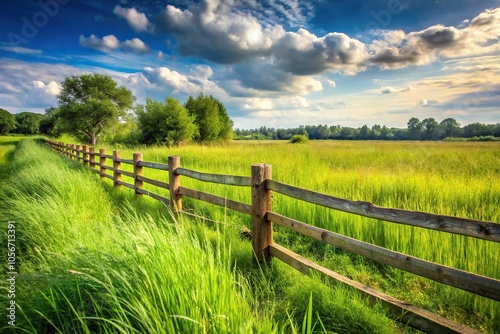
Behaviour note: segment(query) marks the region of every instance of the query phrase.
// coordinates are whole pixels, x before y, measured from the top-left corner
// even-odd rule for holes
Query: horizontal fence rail
[[[391,250],[352,238],[280,215],[272,210],[273,191],[297,199],[336,210],[380,220],[466,236],[500,243],[500,224],[492,222],[440,215],[422,212],[380,207],[368,202],[347,200],[285,184],[272,180],[271,165],[257,164],[251,166],[251,177],[205,173],[181,167],[179,157],[168,157],[168,164],[143,161],[142,153],[134,153],[133,159],[120,158],[120,151],[113,151],[113,155],[106,154],[105,148],[97,150],[92,147],[66,144],[47,140],[49,146],[70,159],[81,161],[102,179],[109,178],[116,188],[122,186],[134,190],[137,196],[146,195],[160,201],[171,208],[173,213],[183,214],[182,197],[185,196],[252,216],[252,244],[256,258],[260,261],[269,261],[273,257],[304,273],[315,271],[327,277],[334,282],[340,282],[356,289],[371,302],[379,301],[387,305],[393,318],[419,330],[430,333],[478,333],[472,329],[397,299],[352,280],[317,264],[273,242],[273,222],[301,234],[344,250],[364,257],[382,264],[387,265],[500,302],[500,280],[445,266]],[[250,187],[251,205],[181,186],[181,175],[200,181],[233,186]],[[165,171],[165,182],[144,177],[143,172],[144,168],[148,168]],[[144,183],[168,190],[170,195],[168,198],[144,189]],[[122,163],[134,166],[134,172],[125,171],[120,167]],[[132,178],[133,184],[122,181],[122,175]]]
[[[216,174],[212,174],[204,173],[180,167],[176,169],[176,174],[182,175],[198,180],[202,181],[215,183],[228,185],[243,186],[251,186],[251,178],[249,177],[236,176]]]
[[[422,212],[380,207],[368,202],[346,200],[308,190],[303,189],[285,184],[272,180],[267,180],[267,188],[285,195],[311,203],[334,209],[367,217],[408,225],[473,237],[491,241],[500,242],[500,224],[489,222],[455,217],[451,216],[439,215]]]
[[[471,273],[424,260],[355,239],[295,220],[277,214],[272,212],[268,212],[268,218],[275,223],[288,228],[301,234],[315,239],[383,264],[387,265],[431,279],[438,282],[442,283],[489,298],[496,300],[500,300],[500,280],[495,279]]]

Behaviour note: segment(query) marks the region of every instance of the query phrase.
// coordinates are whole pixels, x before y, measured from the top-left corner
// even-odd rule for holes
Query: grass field
[[[316,323],[315,329],[346,333],[392,333],[399,327],[385,316],[386,310],[381,307],[371,308],[351,290],[329,288],[317,279],[308,278],[283,265],[260,268],[254,263],[250,243],[241,239],[238,230],[224,225],[207,226],[201,222],[184,219],[176,223],[160,203],[146,199],[141,200],[123,190],[119,190],[102,183],[86,169],[57,155],[41,144],[26,140],[21,142],[8,160],[8,173],[2,175],[0,195],[0,220],[4,226],[8,220],[16,221],[16,259],[18,275],[16,282],[16,328],[9,327],[6,322],[0,324],[0,332],[59,333],[286,333],[301,332],[309,300],[312,294],[312,313],[306,322]],[[0,304],[8,303],[6,280],[2,278]],[[0,317],[6,320],[6,308],[1,307]],[[0,255],[6,259],[6,248],[1,248]],[[6,231],[1,236],[1,243],[6,244]]]
[[[29,332],[91,332],[97,329],[101,332],[168,331],[195,332],[288,332],[299,331],[311,291],[313,295],[313,308],[327,330],[342,333],[372,333],[410,331],[387,319],[383,308],[371,309],[352,292],[338,287],[331,289],[313,279],[309,279],[276,262],[269,268],[256,268],[252,261],[250,245],[240,239],[234,226],[249,225],[249,218],[197,201],[184,199],[187,208],[224,224],[185,221],[176,225],[161,205],[147,199],[137,200],[128,189],[116,190],[75,164],[67,161],[30,141],[20,145],[9,161],[10,176],[3,179],[0,194],[0,220],[14,219],[26,223],[26,229],[21,228],[23,284],[37,287],[37,292],[21,296],[22,324]],[[133,151],[142,151],[147,161],[166,162],[169,155],[180,155],[182,167],[214,173],[250,176],[251,163],[263,162],[272,164],[274,180],[349,199],[369,201],[379,205],[495,221],[500,221],[500,143],[354,142],[327,141],[296,145],[279,142],[237,142],[217,147],[141,148],[120,151],[123,158],[130,158]],[[500,278],[499,244],[348,215],[275,195],[273,210],[284,215],[405,253],[495,278]],[[275,240],[349,277],[486,333],[499,332],[499,303],[350,255],[336,249],[309,240],[276,227]],[[250,189],[203,183],[182,177],[183,185],[250,203]],[[167,174],[146,169],[145,176],[166,181]],[[165,191],[150,187],[152,191],[169,196]]]
[[[266,162],[273,166],[273,179],[286,183],[348,199],[368,201],[377,205],[500,222],[500,143],[392,142],[313,141],[306,145],[292,145],[285,142],[235,142],[222,147],[208,147],[190,146],[172,149],[158,148],[136,149],[142,151],[146,160],[166,162],[168,155],[180,155],[182,167],[206,172],[249,176],[251,163]],[[290,217],[362,240],[425,259],[494,278],[500,279],[500,244],[380,221],[334,211],[274,194],[273,210]],[[360,281],[454,320],[487,331],[499,331],[500,306],[497,302],[387,267],[382,267],[309,240],[277,227],[275,240],[322,262],[327,266]],[[244,202],[250,203],[250,189],[202,183],[183,177],[181,184]],[[249,219],[196,201],[188,201],[188,205],[216,220],[250,225]],[[150,171],[149,177],[166,178],[162,173]],[[122,157],[132,156],[132,150],[121,150]]]

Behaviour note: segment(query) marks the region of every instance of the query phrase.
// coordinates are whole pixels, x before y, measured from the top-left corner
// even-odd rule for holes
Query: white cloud
[[[80,46],[87,47],[95,49],[105,53],[113,51],[119,49],[121,45],[120,41],[113,35],[108,35],[103,37],[102,39],[93,34],[87,38],[80,34],[79,40]]]
[[[113,13],[120,17],[124,18],[127,22],[135,31],[140,32],[144,31],[151,32],[154,30],[154,26],[149,21],[149,20],[145,14],[139,12],[134,8],[124,8],[117,4],[114,8]]]
[[[105,53],[107,53],[122,49],[125,52],[131,52],[139,54],[146,54],[151,52],[150,47],[146,45],[143,41],[137,38],[120,42],[116,36],[112,35],[108,35],[103,37],[102,39],[93,34],[87,38],[82,35],[79,38],[79,42],[81,46],[95,49]]]
[[[53,96],[57,96],[60,92],[61,88],[59,84],[54,81],[51,81],[47,84],[41,81],[37,80],[32,82],[35,89],[38,89],[44,92],[45,94]]]
[[[327,84],[331,87],[335,87],[334,88],[336,87],[336,82],[332,80],[328,79],[326,79]]]
[[[383,69],[390,69],[401,68],[412,64],[419,65],[428,64],[442,57],[451,59],[474,55],[489,54],[500,50],[500,45],[498,41],[500,37],[500,8],[486,10],[469,22],[463,22],[460,28],[448,27],[441,25],[435,25],[423,30],[406,34],[401,31],[383,31],[378,34],[380,39],[373,41],[369,46],[371,54],[371,61]]]
[[[408,92],[416,90],[411,86],[407,86],[403,88],[396,88],[389,86],[385,86],[381,88],[381,94],[385,94],[400,93]]]
[[[42,50],[26,48],[25,47],[11,46],[0,46],[0,50],[4,50],[10,52],[21,54],[41,54],[43,53]]]
[[[166,67],[145,67],[142,72],[130,76],[129,81],[137,86],[141,86],[140,89],[144,89],[152,91],[156,91],[155,96],[159,92],[167,97],[172,94],[177,95],[196,95],[200,93],[210,94],[227,97],[225,93],[214,81],[210,80],[213,72],[209,66],[205,65],[199,65],[192,68],[193,75],[187,75]]]
[[[133,52],[139,54],[146,54],[151,52],[151,51],[150,47],[146,45],[143,41],[137,38],[133,38],[132,40],[126,40],[126,41],[122,43],[122,47],[125,52]]]

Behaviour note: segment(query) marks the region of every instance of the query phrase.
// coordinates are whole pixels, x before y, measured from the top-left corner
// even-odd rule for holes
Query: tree
[[[0,108],[0,135],[5,135],[15,128],[16,124],[15,116],[13,115],[8,111],[4,109]]]
[[[413,140],[421,140],[422,138],[422,130],[423,126],[419,119],[414,117],[413,117],[408,121],[407,125],[408,129],[408,139]]]
[[[188,109],[190,115],[194,117],[194,121],[197,125],[199,129],[199,134],[196,139],[203,142],[206,142],[218,140],[228,140],[232,138],[233,134],[232,128],[233,124],[232,120],[230,119],[224,106],[220,101],[213,97],[201,94],[195,99],[190,96],[184,106]]]
[[[117,87],[117,83],[108,75],[102,75],[94,73],[68,77],[62,83],[62,88],[61,92],[58,96],[60,112],[58,116],[63,122],[65,130],[86,137],[92,145],[96,145],[97,137],[104,129],[117,123],[120,116],[124,116],[127,110],[132,108],[132,105],[135,98],[130,91],[123,86]]]
[[[439,136],[440,133],[438,127],[439,129],[439,123],[433,118],[427,118],[422,121],[423,135],[423,139],[430,140],[437,140]]]
[[[445,137],[460,137],[461,135],[461,126],[459,122],[458,122],[453,118],[446,118],[440,122],[440,125],[445,132]]]
[[[142,133],[142,142],[149,144],[158,144],[177,145],[183,142],[190,142],[198,133],[198,129],[194,122],[194,117],[189,115],[188,110],[184,107],[174,98],[167,98],[163,103],[147,98],[145,107],[139,105],[136,109],[137,119],[139,124],[139,128]]]
[[[359,129],[359,139],[364,140],[365,140],[369,139],[371,135],[371,131],[369,127],[365,124],[364,126]]]
[[[35,135],[40,133],[40,125],[41,121],[45,119],[45,115],[29,112],[23,112],[15,115],[17,125],[16,132],[27,135]]]

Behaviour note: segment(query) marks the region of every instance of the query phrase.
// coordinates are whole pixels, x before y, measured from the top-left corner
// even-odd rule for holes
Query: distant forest
[[[327,125],[312,125],[300,126],[296,128],[274,128],[262,126],[258,128],[248,130],[234,129],[235,139],[242,140],[288,140],[295,135],[306,135],[309,139],[318,140],[332,139],[339,140],[432,140],[436,141],[441,140],[500,140],[500,123],[493,124],[473,123],[462,127],[454,118],[447,118],[439,122],[432,118],[427,118],[421,121],[417,118],[411,118],[407,124],[407,128],[397,128],[378,125],[373,125],[371,128],[366,125],[359,128],[345,127],[338,125],[329,126]]]

